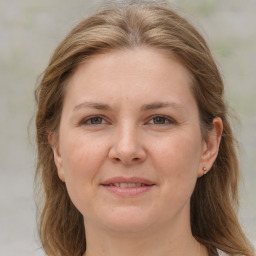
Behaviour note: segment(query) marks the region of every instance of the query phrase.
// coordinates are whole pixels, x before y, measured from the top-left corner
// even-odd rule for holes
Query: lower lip
[[[148,186],[134,187],[130,187],[124,188],[112,186],[106,186],[102,185],[106,190],[117,195],[126,197],[139,195],[149,191],[153,189],[155,185]]]

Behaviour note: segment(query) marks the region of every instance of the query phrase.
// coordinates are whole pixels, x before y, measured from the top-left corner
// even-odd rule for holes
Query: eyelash
[[[167,117],[163,115],[156,115],[152,117],[150,117],[149,121],[156,119],[156,118],[160,118],[166,123],[154,124],[156,123],[151,123],[151,125],[167,125],[176,123],[177,122],[173,119],[169,117]],[[99,115],[94,115],[96,116],[91,116],[83,120],[82,120],[81,124],[84,125],[101,125],[106,123],[97,123],[99,124],[88,123],[88,121],[92,122],[92,120],[96,118],[101,118],[99,119],[104,120],[104,117],[103,117]],[[168,123],[165,122],[167,121]]]
[[[158,118],[162,118],[160,119],[164,120],[165,123],[161,123],[159,124],[151,123],[154,125],[166,125],[173,124],[175,123],[174,119],[171,118],[163,115],[156,115],[152,117],[151,117],[150,121],[155,119]]]
[[[91,121],[96,118],[102,118],[100,119],[104,120],[104,117],[97,115],[93,116],[91,116],[83,120],[82,120],[81,124],[84,125],[99,125],[97,124],[88,123],[86,122]],[[102,124],[101,122],[100,124]]]

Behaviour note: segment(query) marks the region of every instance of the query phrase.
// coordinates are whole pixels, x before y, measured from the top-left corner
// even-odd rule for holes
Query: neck
[[[177,256],[175,255],[183,256],[187,255],[194,256],[202,256],[207,255],[206,249],[202,247],[194,238],[191,232],[190,225],[187,227],[178,225],[179,229],[175,229],[175,225],[170,228],[166,225],[157,229],[147,230],[139,232],[126,232],[122,233],[113,231],[101,230],[91,226],[88,224],[86,227],[86,238],[87,248],[84,256],[105,256],[109,255],[114,256],[126,256],[131,255],[142,256],[146,255],[151,256],[159,255],[157,256]]]

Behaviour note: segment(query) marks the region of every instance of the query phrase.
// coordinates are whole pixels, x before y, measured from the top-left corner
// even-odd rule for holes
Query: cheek
[[[83,175],[87,176],[88,172],[92,172],[96,167],[97,169],[97,164],[100,165],[101,161],[104,160],[103,155],[105,155],[105,150],[103,146],[104,142],[97,140],[93,140],[85,136],[79,136],[79,134],[74,136],[66,136],[66,138],[62,140],[63,142],[61,146],[62,150],[61,150],[63,162],[64,170],[65,168],[66,173],[70,173],[73,175]]]
[[[63,162],[63,166],[65,178],[66,185],[72,201],[76,201],[80,197],[84,197],[84,192],[85,194],[89,193],[89,188],[93,185],[94,187],[97,183],[97,176],[100,171],[100,168],[106,156],[105,153],[106,151],[102,145],[102,141],[97,143],[97,140],[91,140],[85,137],[79,136],[66,136],[65,139],[62,139],[62,151],[61,151]]]
[[[97,188],[97,176],[100,172],[101,166],[105,158],[105,151],[101,144],[96,141],[98,140],[90,140],[84,136],[85,137],[79,136],[71,136],[70,138],[66,137],[63,141],[63,148],[62,152],[65,181],[68,192],[70,198],[73,203],[81,213],[89,210],[94,207],[94,203],[93,198],[95,198],[95,188]]]
[[[163,187],[167,196],[171,195],[176,198],[183,199],[183,200],[191,196],[197,179],[197,174],[199,167],[201,151],[201,147],[200,143],[201,139],[196,133],[192,135],[187,134],[185,137],[184,134],[175,136],[158,144],[155,144],[154,147],[157,153],[156,153],[153,161],[155,165],[155,169],[158,170]]]
[[[200,145],[201,138],[195,134],[191,135],[187,134],[186,136],[177,134],[178,135],[173,136],[169,138],[166,138],[161,141],[154,143],[151,151],[152,157],[154,157],[155,162],[158,162],[162,166],[163,166],[166,171],[170,170],[175,171],[176,174],[181,174],[190,170],[192,173],[198,165],[200,161],[201,151],[201,143]]]

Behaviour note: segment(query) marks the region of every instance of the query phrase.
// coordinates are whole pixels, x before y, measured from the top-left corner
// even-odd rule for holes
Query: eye
[[[149,124],[165,125],[172,124],[176,122],[172,119],[164,116],[154,116],[149,122]]]
[[[85,119],[81,122],[81,124],[86,125],[96,125],[105,124],[106,122],[103,117],[99,116],[92,116],[90,117],[89,117]]]

